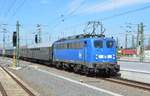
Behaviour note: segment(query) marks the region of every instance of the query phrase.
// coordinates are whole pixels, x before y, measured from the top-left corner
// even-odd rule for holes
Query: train
[[[107,76],[113,76],[118,74],[120,70],[120,65],[118,65],[117,60],[117,49],[115,39],[106,37],[103,35],[79,34],[81,35],[72,36],[60,39],[56,41],[51,45],[37,46],[25,48],[20,48],[20,59],[28,60],[38,62],[44,63],[48,63],[49,65],[54,66],[57,68],[62,69],[73,71],[77,73],[91,74],[95,74]],[[14,52],[14,50],[12,49],[8,49],[6,50],[5,51],[5,56],[12,57]]]

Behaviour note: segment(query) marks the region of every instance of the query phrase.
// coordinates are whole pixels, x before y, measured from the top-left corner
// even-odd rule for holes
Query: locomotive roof
[[[105,35],[101,34],[81,34],[79,35],[71,36],[64,38],[61,39],[56,41],[56,42],[60,42],[68,40],[75,40],[80,39],[93,38],[106,38]]]

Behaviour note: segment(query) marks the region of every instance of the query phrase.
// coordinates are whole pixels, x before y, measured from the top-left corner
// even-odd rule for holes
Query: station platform
[[[120,70],[121,75],[123,78],[137,81],[141,82],[150,83],[150,63],[145,63],[137,62],[123,61],[118,61],[118,62],[120,65],[121,72]]]
[[[0,82],[5,91],[7,95],[5,96],[28,96],[28,95],[14,80],[0,67]],[[0,96],[2,96],[2,92],[1,95]]]
[[[140,57],[134,56],[130,57],[132,56],[129,57],[125,56],[121,57],[117,60],[119,61],[123,61],[132,62],[140,62]],[[143,62],[145,63],[149,63],[150,65],[150,58],[146,57],[144,57]]]

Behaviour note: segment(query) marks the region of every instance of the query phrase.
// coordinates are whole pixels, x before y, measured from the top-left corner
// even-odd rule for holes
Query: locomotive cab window
[[[114,45],[114,41],[107,41],[106,44],[107,48],[112,48]]]
[[[99,40],[95,40],[97,41],[94,41],[94,44],[95,48],[103,48],[103,41]]]

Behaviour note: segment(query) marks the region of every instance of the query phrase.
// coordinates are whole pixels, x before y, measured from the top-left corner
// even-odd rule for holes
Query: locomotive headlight
[[[115,54],[112,55],[113,57],[114,60],[116,57],[116,55]]]
[[[104,55],[99,55],[98,58],[104,58]]]
[[[107,55],[108,60],[109,59],[113,57],[112,55]]]

